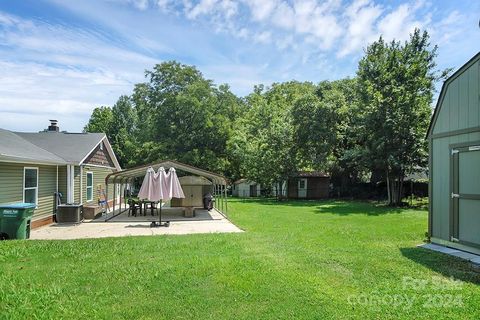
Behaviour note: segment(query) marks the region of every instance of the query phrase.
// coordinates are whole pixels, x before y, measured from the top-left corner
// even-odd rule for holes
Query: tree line
[[[435,61],[437,48],[430,45],[428,33],[417,29],[406,42],[386,42],[381,38],[367,47],[359,63],[355,77],[332,81],[322,81],[318,83],[293,81],[255,86],[252,93],[242,98],[232,93],[228,85],[217,85],[205,78],[197,68],[172,61],[159,64],[145,74],[147,81],[135,85],[132,94],[121,96],[113,107],[96,107],[85,127],[85,132],[105,132],[122,166],[127,168],[160,160],[173,159],[212,171],[222,173],[232,180],[246,178],[266,186],[277,185],[300,170],[318,170],[328,172],[340,195],[352,185],[361,182],[386,182],[388,202],[393,205],[401,203],[403,180],[407,174],[426,166],[428,149],[425,136],[430,118],[435,81],[446,74],[437,72]]]

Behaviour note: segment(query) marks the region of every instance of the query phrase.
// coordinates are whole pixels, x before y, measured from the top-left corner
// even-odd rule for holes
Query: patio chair
[[[137,215],[137,210],[140,210],[140,204],[133,200],[134,199],[129,199],[128,202],[129,207],[128,212],[128,216],[130,216],[131,215],[136,217]]]
[[[157,215],[158,215],[158,210],[157,203],[155,202],[146,202],[145,205],[145,210],[144,214],[146,215],[149,209],[152,216]],[[154,213],[155,211],[155,215]]]

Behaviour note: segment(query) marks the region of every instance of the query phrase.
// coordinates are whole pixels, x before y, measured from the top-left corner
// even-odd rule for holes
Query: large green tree
[[[273,84],[271,88],[266,89],[262,86],[255,87],[254,92],[247,97],[246,102],[249,109],[241,121],[240,131],[235,141],[237,146],[243,150],[242,159],[245,176],[266,186],[278,185],[300,168],[297,159],[297,141],[295,141],[295,127],[292,115],[292,109],[297,100],[308,94],[313,94],[315,87],[312,83],[291,82]]]
[[[366,48],[366,55],[361,59],[357,73],[359,84],[360,101],[365,112],[363,138],[363,155],[365,162],[369,163],[372,172],[378,170],[384,173],[388,191],[388,200],[391,205],[397,205],[401,202],[403,181],[406,174],[419,166],[424,166],[427,159],[427,147],[424,139],[431,113],[431,104],[436,76],[435,67],[436,47],[431,48],[427,32],[421,33],[417,28],[411,36],[409,40],[403,43],[396,41],[387,43],[381,38]]]
[[[113,116],[111,107],[101,106],[103,107],[98,107],[94,109],[87,124],[84,128],[84,132],[102,133],[106,133],[110,132],[112,126]]]
[[[155,152],[151,160],[170,158],[215,171],[224,172],[228,167],[228,160],[226,156],[226,144],[231,131],[231,110],[235,109],[238,101],[233,98],[227,86],[216,88],[210,80],[205,79],[201,73],[194,67],[172,62],[167,62],[155,66],[153,70],[147,72],[148,81],[146,85],[145,92],[140,99],[144,105],[142,109],[148,116],[140,117],[139,121],[146,121],[145,127],[150,133],[147,137],[148,141]]]

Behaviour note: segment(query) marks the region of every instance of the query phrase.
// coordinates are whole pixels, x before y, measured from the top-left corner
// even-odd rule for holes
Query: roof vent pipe
[[[49,120],[50,122],[50,126],[48,126],[48,131],[51,132],[59,132],[58,121],[56,120]]]

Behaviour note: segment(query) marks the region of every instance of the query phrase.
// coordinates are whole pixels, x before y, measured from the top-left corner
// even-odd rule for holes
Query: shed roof
[[[234,185],[244,183],[254,184],[258,184],[254,181],[252,181],[245,178],[242,178],[237,180],[232,184],[236,184]]]
[[[223,175],[218,174],[176,161],[172,160],[166,160],[158,162],[140,166],[120,171],[110,174],[106,177],[106,183],[110,183],[126,181],[131,179],[140,177],[144,177],[147,169],[151,166],[154,170],[158,170],[158,168],[163,167],[167,169],[172,167],[176,169],[210,179],[216,184],[227,185],[228,181]]]
[[[427,132],[427,138],[431,136],[434,127],[446,92],[450,83],[452,82],[467,69],[473,64],[480,60],[480,52],[475,55],[455,72],[449,77],[445,80],[443,84],[432,116]]]
[[[183,176],[179,177],[180,184],[183,186],[184,185],[200,186],[205,185],[212,185],[212,182],[206,178],[201,176],[195,176],[189,175],[187,176]]]
[[[300,171],[294,176],[297,177],[322,177],[326,178],[330,177],[329,175],[323,172],[317,171]]]
[[[52,164],[64,164],[65,160],[54,154],[35,145],[13,132],[4,129],[0,129],[0,159],[6,161],[20,161],[30,163],[30,162]]]

